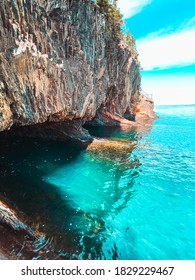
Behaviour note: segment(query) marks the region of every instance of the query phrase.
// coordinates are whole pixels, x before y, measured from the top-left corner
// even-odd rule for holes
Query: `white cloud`
[[[195,82],[194,84],[195,75],[190,74],[188,75],[168,75],[148,76],[143,73],[142,76],[142,87],[144,91],[150,94],[153,94],[153,97],[155,105],[188,104],[195,104]]]
[[[137,47],[139,55],[139,59],[143,68],[150,70],[156,68],[167,68],[173,66],[182,66],[191,64],[195,62],[195,24],[194,17],[184,24],[183,23],[178,30],[173,33],[167,34],[162,34],[162,30],[157,33],[150,34],[146,37],[137,41]]]
[[[140,13],[144,7],[152,2],[152,0],[118,0],[118,7],[119,7],[121,12],[124,16],[124,18],[129,18],[136,14]]]

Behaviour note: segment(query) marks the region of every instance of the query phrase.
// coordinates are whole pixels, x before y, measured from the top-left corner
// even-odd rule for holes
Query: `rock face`
[[[24,223],[22,222],[21,217],[14,210],[9,207],[4,203],[2,203],[0,197],[0,241],[1,239],[0,246],[0,260],[5,259],[20,259],[24,260],[41,259],[62,259],[58,254],[53,248],[52,246],[43,234],[36,232]],[[64,259],[70,259],[70,256],[65,256]]]
[[[131,101],[139,97],[140,93],[140,79],[139,64],[125,45],[115,39],[112,33],[106,30],[103,17],[94,1],[86,0],[51,0],[47,1],[41,0],[34,1],[30,0],[19,0],[15,1],[7,0],[1,0],[0,6],[0,131],[6,130],[13,126],[26,126],[45,123],[47,127],[55,125],[55,132],[57,133],[56,123],[63,124],[64,134],[72,122],[80,131],[83,124],[94,119],[99,124],[108,124],[110,119],[117,118],[116,123],[120,123],[120,118],[123,118],[125,113],[132,111]],[[83,131],[84,135],[84,142],[87,136]]]
[[[135,117],[135,121],[137,121],[141,119],[154,119],[158,118],[154,112],[154,104],[153,100],[151,96],[146,94],[140,94],[139,98],[132,103],[132,107],[133,113]]]

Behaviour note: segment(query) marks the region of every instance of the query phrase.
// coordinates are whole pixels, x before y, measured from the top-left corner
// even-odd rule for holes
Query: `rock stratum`
[[[0,196],[0,241],[1,239],[0,246],[0,260],[13,259],[27,260],[38,259],[62,259],[44,235],[40,233],[33,230],[21,220],[25,218],[21,215],[18,215],[15,211],[6,204],[2,202]],[[64,255],[63,259],[70,259],[70,255]]]
[[[11,128],[24,127],[23,132],[29,135],[29,129],[33,131],[32,135],[42,135],[42,137],[66,140],[78,138],[80,142],[91,140],[89,133],[81,127],[87,122],[96,125],[112,125],[131,124],[140,106],[140,64],[125,44],[116,39],[111,31],[107,30],[105,21],[94,1],[86,0],[51,0],[47,1],[41,0],[34,1],[28,0],[1,0],[0,5],[0,132]],[[149,102],[152,108],[154,102]]]

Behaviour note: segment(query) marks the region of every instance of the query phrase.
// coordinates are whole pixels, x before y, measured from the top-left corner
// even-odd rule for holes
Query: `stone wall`
[[[24,126],[45,123],[63,122],[69,125],[71,121],[78,122],[78,127],[102,114],[102,111],[110,114],[111,118],[116,115],[119,119],[123,117],[130,105],[132,96],[139,96],[140,82],[140,67],[138,62],[132,55],[124,43],[118,41],[105,27],[105,21],[94,1],[84,0],[51,0],[47,1],[41,0],[34,1],[30,0],[2,0],[0,4],[0,132],[13,126]]]

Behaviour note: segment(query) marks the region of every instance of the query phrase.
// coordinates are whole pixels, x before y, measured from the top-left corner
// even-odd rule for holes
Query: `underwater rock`
[[[94,160],[99,161],[105,161],[105,165],[107,163],[117,165],[120,170],[122,169],[123,170],[128,169],[133,167],[134,169],[135,162],[132,163],[128,158],[130,154],[134,149],[136,144],[132,141],[124,139],[120,139],[114,138],[112,140],[102,139],[95,138],[91,144],[87,147],[87,151]]]
[[[0,259],[20,259],[24,260],[37,259],[70,259],[66,256],[62,258],[58,254],[53,248],[49,240],[45,237],[43,233],[37,232],[29,227],[29,226],[25,224],[15,211],[14,211],[4,203],[0,200]]]
[[[9,226],[15,230],[28,230],[27,226],[18,219],[13,211],[0,201],[0,223],[1,223],[5,224]]]
[[[134,147],[134,146],[131,142],[131,141],[123,139],[114,139],[110,140],[104,139],[99,139],[97,138],[88,146],[87,151],[93,152],[95,155],[97,152],[100,157],[101,153],[106,156],[109,156],[110,158],[114,157],[115,158],[119,156],[120,157],[124,155],[127,155],[127,153],[132,151]]]

